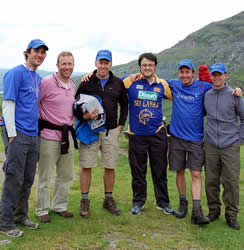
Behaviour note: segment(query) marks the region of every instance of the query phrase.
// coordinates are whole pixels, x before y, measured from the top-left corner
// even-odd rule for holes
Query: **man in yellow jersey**
[[[167,183],[167,155],[168,145],[166,131],[163,123],[162,98],[166,98],[172,100],[172,95],[169,87],[166,81],[158,78],[155,74],[157,63],[157,59],[155,55],[151,53],[145,53],[139,56],[138,63],[141,74],[140,79],[131,83],[130,78],[124,79],[124,84],[128,91],[129,105],[129,161],[131,169],[132,179],[133,201],[133,206],[130,212],[135,215],[139,215],[144,207],[147,197],[147,184],[146,180],[147,168],[147,160],[149,155],[150,165],[154,187],[154,191],[157,204],[157,208],[167,214],[174,214],[174,210],[170,206]]]

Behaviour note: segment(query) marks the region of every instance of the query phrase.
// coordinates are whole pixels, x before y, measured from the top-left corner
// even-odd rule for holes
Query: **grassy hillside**
[[[89,219],[82,219],[79,214],[80,199],[81,197],[79,183],[78,153],[76,149],[74,159],[74,165],[75,175],[69,195],[69,201],[68,210],[74,213],[74,217],[69,219],[60,217],[50,210],[51,223],[42,223],[39,229],[33,230],[18,227],[24,231],[24,237],[18,238],[8,238],[4,235],[0,233],[0,240],[11,240],[10,245],[0,246],[0,249],[18,250],[27,249],[136,249],[229,249],[244,249],[243,234],[244,219],[243,215],[244,200],[240,198],[240,206],[241,208],[238,219],[241,226],[241,230],[237,231],[230,229],[225,222],[224,213],[224,206],[222,206],[222,214],[219,219],[208,225],[204,226],[193,225],[190,223],[191,211],[192,206],[190,189],[191,177],[189,171],[186,172],[187,188],[187,196],[189,200],[189,208],[187,216],[182,219],[178,219],[171,215],[167,215],[156,209],[156,205],[151,175],[149,170],[147,176],[147,186],[148,190],[147,201],[143,211],[139,216],[131,215],[130,211],[132,203],[131,174],[127,156],[120,154],[116,176],[115,188],[113,194],[118,206],[122,212],[121,216],[113,216],[102,208],[104,187],[103,180],[104,171],[99,162],[99,167],[93,169],[93,174],[91,187],[89,196],[91,203],[91,215]],[[168,187],[171,206],[176,210],[178,206],[178,194],[175,182],[175,173],[168,170]],[[35,181],[29,201],[29,215],[32,221],[39,222],[35,216],[36,190],[36,183]],[[203,183],[202,206],[204,214],[208,213],[206,197],[204,190],[204,170],[203,172]],[[240,186],[240,197],[244,196],[244,171],[241,167]],[[241,163],[244,167],[244,145],[241,148]],[[53,185],[51,185],[51,197],[53,192]],[[3,151],[1,139],[0,140],[0,147]],[[0,188],[1,190],[3,178],[1,179]]]

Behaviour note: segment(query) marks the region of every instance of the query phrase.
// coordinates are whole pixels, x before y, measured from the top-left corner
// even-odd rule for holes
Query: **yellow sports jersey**
[[[129,103],[129,133],[139,135],[151,135],[156,133],[164,126],[163,123],[162,98],[164,98],[172,100],[172,94],[168,84],[164,79],[160,79],[154,74],[155,80],[151,85],[141,75],[140,79],[133,82],[131,82],[129,77],[124,79],[124,84],[128,91]]]

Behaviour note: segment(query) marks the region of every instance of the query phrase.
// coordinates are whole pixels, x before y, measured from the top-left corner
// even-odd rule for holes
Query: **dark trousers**
[[[17,131],[17,135],[11,143],[8,143],[6,131],[5,127],[3,127],[2,130],[3,141],[7,143],[5,146],[6,156],[6,160],[3,168],[5,175],[0,206],[0,230],[8,230],[16,228],[15,224],[23,221],[27,218],[28,208],[28,201],[33,183],[36,169],[36,164],[39,158],[39,140],[38,136],[29,136]]]
[[[149,156],[150,165],[153,183],[154,185],[154,191],[157,203],[158,206],[163,207],[169,205],[168,189],[167,184],[167,152],[168,146],[166,133],[163,127],[159,132],[153,135],[146,136],[136,135],[129,135],[129,161],[131,169],[132,179],[133,201],[133,205],[137,205],[141,206],[145,204],[147,197],[147,183],[146,179],[147,169],[147,160]]]
[[[236,219],[239,208],[239,193],[240,171],[240,144],[241,143],[237,142],[228,147],[223,149],[219,149],[205,141],[205,152],[206,156],[205,171],[205,185],[208,203],[209,213],[215,213],[220,215],[221,211],[220,192],[220,184],[222,184],[224,188],[223,193],[223,199],[225,206],[225,215],[226,219]]]

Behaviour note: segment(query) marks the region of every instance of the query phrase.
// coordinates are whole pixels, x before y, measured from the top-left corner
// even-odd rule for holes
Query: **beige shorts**
[[[80,168],[93,168],[97,166],[98,152],[101,151],[101,155],[102,159],[101,165],[105,168],[114,169],[117,167],[117,163],[119,154],[119,136],[120,134],[118,128],[113,128],[115,129],[110,129],[107,136],[106,137],[106,132],[102,133],[99,133],[99,140],[91,144],[87,145],[80,143],[79,152],[79,164]]]

